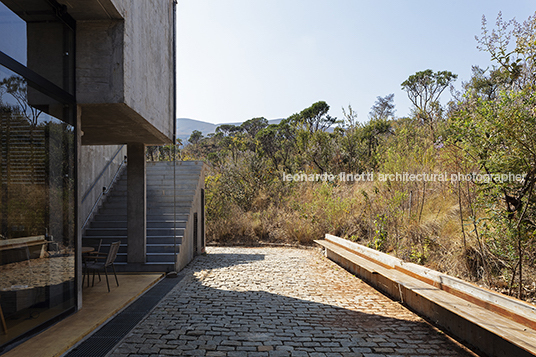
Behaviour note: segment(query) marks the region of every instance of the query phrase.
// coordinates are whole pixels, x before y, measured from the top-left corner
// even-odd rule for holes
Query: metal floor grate
[[[125,309],[102,327],[78,346],[65,355],[67,357],[103,357],[145,317],[156,305],[175,285],[181,281],[184,275],[180,273],[177,278],[164,278]]]

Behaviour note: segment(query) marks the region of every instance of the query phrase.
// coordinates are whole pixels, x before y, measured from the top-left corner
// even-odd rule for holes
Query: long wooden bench
[[[47,242],[44,235],[40,235],[38,236],[34,236],[0,240],[0,264],[5,264],[30,259],[39,258],[43,252],[43,248]],[[20,254],[13,254],[13,252],[17,252],[18,250]]]
[[[43,245],[46,241],[44,235],[35,236],[18,238],[0,240],[0,251],[3,250],[13,249],[18,248],[37,245]]]
[[[479,352],[489,356],[536,356],[536,332],[534,328],[536,321],[536,308],[529,304],[487,290],[423,267],[416,267],[391,256],[327,234],[325,240],[314,241],[324,247],[327,257],[355,274],[376,288],[402,303],[442,328]]]

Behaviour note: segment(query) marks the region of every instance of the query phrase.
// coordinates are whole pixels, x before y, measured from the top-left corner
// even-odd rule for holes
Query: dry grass
[[[274,193],[260,191],[254,200],[255,211],[245,211],[235,204],[226,205],[226,216],[209,217],[207,221],[207,234],[209,245],[249,245],[270,244],[293,245],[312,245],[314,239],[322,239],[327,232],[397,256],[402,259],[425,265],[439,271],[484,285],[483,276],[483,263],[475,236],[471,232],[469,221],[465,220],[465,247],[461,228],[460,211],[457,197],[450,184],[436,183],[428,185],[423,199],[422,192],[413,191],[411,206],[408,192],[402,191],[400,187],[394,188],[384,183],[366,182],[349,184],[301,183],[286,189],[285,194],[274,200]],[[535,274],[534,269],[527,269],[525,276],[528,288],[527,295],[533,297],[536,293]],[[497,271],[493,279],[493,286],[504,293],[507,276]]]

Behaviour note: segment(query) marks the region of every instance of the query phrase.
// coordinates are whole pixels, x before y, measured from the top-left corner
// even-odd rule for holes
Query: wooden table
[[[81,248],[82,254],[86,254],[94,251],[96,249],[92,247],[84,247],[84,246]]]

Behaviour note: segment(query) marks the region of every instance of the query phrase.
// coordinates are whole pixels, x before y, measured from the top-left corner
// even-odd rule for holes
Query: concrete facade
[[[70,0],[58,1],[67,6],[68,11],[77,21],[76,79],[77,85],[76,95],[82,114],[82,144],[87,145],[97,145],[120,144],[134,142],[155,145],[173,143],[173,129],[174,87],[173,68],[173,1],[167,0],[140,1],[120,0],[105,0],[81,2]],[[101,4],[100,9],[95,3]]]
[[[38,149],[50,156],[42,165],[54,179],[46,182],[47,188],[42,190],[44,199],[36,202],[42,210],[52,212],[35,225],[46,236],[61,243],[72,262],[70,266],[61,268],[71,274],[61,287],[66,291],[60,294],[56,286],[46,286],[47,291],[57,293],[57,298],[48,293],[41,294],[67,312],[82,309],[83,233],[86,224],[103,202],[103,187],[109,188],[114,183],[114,178],[128,157],[128,217],[123,220],[128,220],[128,261],[143,264],[146,260],[146,192],[145,145],[161,145],[174,143],[175,129],[175,45],[174,20],[176,0],[0,0],[0,12],[9,36],[26,41],[8,41],[0,47],[0,69],[21,77],[27,86],[26,105],[57,119],[47,124],[55,129],[56,137],[44,137],[38,144]],[[41,314],[42,320],[36,321],[31,328],[43,326],[49,322],[46,314]],[[21,121],[12,116],[1,119],[13,127]],[[30,227],[26,225],[3,224],[3,227]],[[6,141],[5,152],[16,144]],[[25,214],[29,217],[32,210],[27,204]],[[10,324],[18,323],[11,313]],[[5,339],[0,342],[0,349],[5,345]],[[102,253],[107,253],[107,247],[103,245]],[[62,298],[66,301],[62,306],[59,302]],[[20,337],[9,337],[9,342]],[[23,309],[11,309],[17,313]],[[23,158],[28,161],[29,154]]]
[[[92,209],[100,205],[99,197],[103,187],[109,185],[124,157],[129,157],[128,208],[129,262],[145,263],[146,223],[145,169],[145,145],[159,145],[172,143],[174,134],[174,56],[173,51],[174,37],[174,0],[88,0],[83,2],[72,0],[58,0],[76,21],[76,95],[78,114],[80,122],[79,131],[81,145],[79,151],[79,210],[78,214],[80,247],[83,226]],[[79,307],[83,303],[79,297]]]

